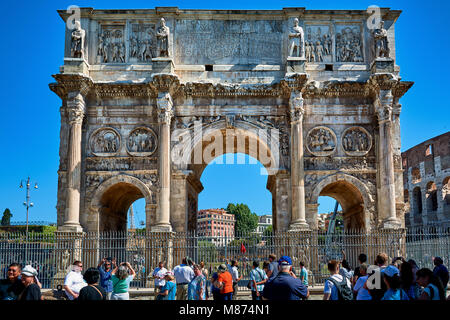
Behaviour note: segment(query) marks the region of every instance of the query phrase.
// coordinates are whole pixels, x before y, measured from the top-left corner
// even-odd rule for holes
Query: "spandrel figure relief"
[[[92,133],[90,139],[90,148],[92,153],[97,156],[110,156],[115,154],[119,151],[120,143],[120,137],[119,133],[115,130],[111,128],[101,128]]]
[[[99,63],[126,63],[126,49],[124,41],[123,33],[123,27],[119,28],[115,26],[102,26],[102,30],[100,32],[98,37],[97,52],[97,59]]]
[[[156,33],[154,24],[132,24],[132,34],[129,41],[130,49],[130,62],[140,62],[147,63],[151,62],[152,58],[156,57]]]
[[[308,151],[314,155],[319,156],[324,156],[332,154],[336,148],[336,136],[329,128],[320,126],[321,127],[316,127],[310,130],[307,136],[307,143],[306,143]]]
[[[157,140],[156,135],[151,129],[143,127],[138,127],[131,132],[128,138],[127,143],[127,149],[129,154],[137,156],[147,156],[152,154],[155,152],[157,145]]]
[[[370,151],[372,144],[372,139],[369,133],[364,128],[360,127],[353,127],[345,130],[342,136],[342,146],[345,153],[349,155],[356,156],[361,156],[366,154]]]

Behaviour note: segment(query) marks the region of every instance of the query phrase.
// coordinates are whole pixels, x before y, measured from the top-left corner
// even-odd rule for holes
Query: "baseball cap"
[[[278,260],[278,264],[281,265],[292,265],[292,261],[290,257],[288,256],[283,256]]]
[[[37,272],[36,269],[35,269],[30,265],[26,265],[22,270],[21,274],[25,275],[26,276],[37,276]]]
[[[172,276],[175,274],[171,271],[167,271],[164,275],[165,276]]]
[[[396,267],[392,265],[389,265],[389,266],[382,270],[382,271],[385,275],[389,277],[393,277],[395,275],[399,275],[399,269]]]

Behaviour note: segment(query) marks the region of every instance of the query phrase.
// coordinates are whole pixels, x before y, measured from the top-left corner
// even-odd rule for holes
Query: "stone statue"
[[[305,52],[304,51],[304,35],[303,28],[299,26],[299,22],[298,18],[294,18],[294,25],[289,35],[290,42],[289,47],[289,52],[288,56],[291,57],[304,57]]]
[[[168,57],[169,55],[169,36],[170,32],[169,28],[165,25],[165,21],[162,17],[160,21],[160,26],[157,30],[156,37],[157,35],[158,55],[160,57]]]
[[[317,40],[316,45],[317,61],[318,62],[323,62],[323,56],[324,50],[322,45],[319,40],[318,42]]]
[[[373,34],[374,38],[375,46],[375,58],[385,57],[388,58],[389,56],[389,51],[390,51],[388,46],[387,31],[384,27],[384,21],[380,21],[380,27],[379,29],[375,29]]]
[[[81,27],[80,21],[75,21],[75,29],[76,30],[72,31],[71,38],[71,57],[78,58],[84,58],[84,49],[85,31]]]

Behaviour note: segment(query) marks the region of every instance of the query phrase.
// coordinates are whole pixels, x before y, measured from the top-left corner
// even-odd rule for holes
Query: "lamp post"
[[[29,208],[33,207],[34,205],[30,200],[30,177],[28,177],[26,183],[26,189],[27,187],[26,196],[26,200],[23,204],[26,208],[27,213],[26,214],[26,234],[25,253],[25,264],[27,263],[28,257],[28,230],[29,212]],[[21,180],[19,188],[23,188],[23,184],[24,180]],[[34,188],[37,189],[38,187],[37,183],[36,182]]]

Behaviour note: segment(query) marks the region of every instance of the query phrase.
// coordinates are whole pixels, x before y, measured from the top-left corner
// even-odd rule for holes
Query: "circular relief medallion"
[[[156,151],[157,145],[157,137],[155,133],[150,128],[142,127],[137,127],[131,131],[127,141],[127,150],[130,155],[137,156],[148,156],[152,154]]]
[[[361,127],[350,127],[344,131],[342,137],[341,141],[343,150],[347,155],[354,156],[362,156],[367,154],[370,150],[372,146],[372,138],[368,131]]]
[[[308,132],[306,145],[309,152],[316,156],[327,156],[331,154],[335,151],[336,147],[336,143],[337,139],[333,131],[327,127],[321,126],[317,126],[319,127],[315,127]]]
[[[121,141],[120,135],[115,129],[111,128],[101,128],[96,130],[92,133],[90,137],[89,142],[90,149],[93,154],[97,156],[111,156],[117,154],[119,150]]]

